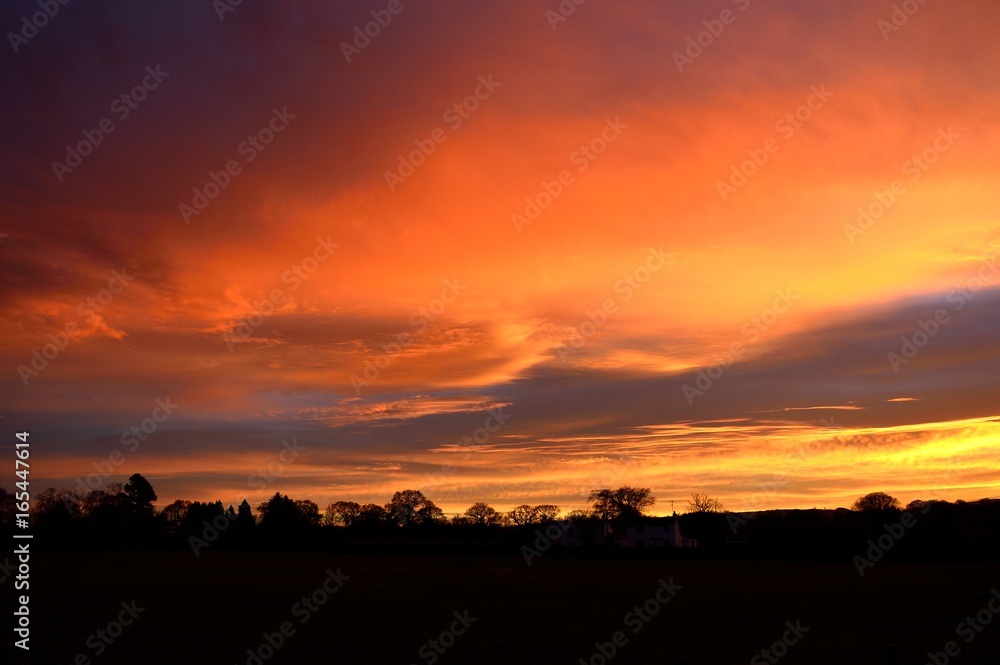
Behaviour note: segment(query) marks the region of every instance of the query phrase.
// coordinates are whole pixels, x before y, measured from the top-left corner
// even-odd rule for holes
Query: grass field
[[[881,562],[860,578],[851,562],[696,561],[569,558],[552,553],[535,560],[530,569],[519,556],[384,555],[207,550],[197,559],[190,550],[168,551],[75,551],[35,553],[32,567],[33,663],[242,664],[263,641],[262,633],[277,633],[282,622],[291,622],[295,631],[266,663],[310,664],[353,663],[438,663],[596,663],[595,642],[609,642],[618,630],[626,639],[607,663],[746,663],[784,635],[787,620],[809,629],[780,659],[781,663],[844,664],[885,663],[893,640],[902,647],[902,663],[925,663],[928,650],[941,651],[948,640],[957,640],[962,650],[952,663],[1000,663],[1000,616],[967,644],[955,632],[959,620],[986,607],[992,589],[1000,587],[1000,565],[993,563]],[[133,601],[144,611],[109,645],[92,636],[120,615],[123,601]],[[661,578],[683,587],[646,622],[625,615],[654,597]],[[322,586],[328,568],[350,577],[315,612],[296,603]],[[421,646],[442,635],[465,610],[475,620],[442,655]]]

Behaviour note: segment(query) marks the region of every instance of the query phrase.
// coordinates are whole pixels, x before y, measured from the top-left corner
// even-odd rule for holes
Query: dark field
[[[893,640],[902,646],[902,663],[926,663],[928,650],[941,651],[948,640],[957,640],[962,652],[951,661],[963,664],[1000,663],[1000,616],[967,643],[955,633],[958,622],[986,607],[992,589],[1000,587],[1000,564],[882,561],[860,578],[851,562],[807,562],[570,558],[551,552],[528,566],[517,556],[368,555],[308,552],[298,553],[209,550],[196,559],[190,551],[78,551],[34,553],[32,564],[32,663],[70,664],[81,653],[95,663],[246,664],[248,648],[256,648],[285,621],[292,622],[295,631],[266,663],[430,663],[433,650],[417,651],[450,627],[457,611],[477,619],[435,663],[589,663],[597,642],[610,642],[616,630],[628,638],[608,663],[746,663],[783,636],[786,621],[797,621],[810,630],[780,659],[780,663],[886,663]],[[91,635],[117,618],[123,601],[132,601],[145,610],[98,656],[87,644]],[[293,605],[320,586],[330,568],[351,578],[303,623],[304,607],[293,614]],[[625,615],[654,596],[661,578],[684,587],[645,624],[634,617],[626,626]]]

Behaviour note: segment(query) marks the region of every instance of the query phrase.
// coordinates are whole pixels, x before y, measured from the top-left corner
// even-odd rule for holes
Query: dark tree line
[[[154,505],[157,495],[149,482],[140,474],[134,474],[124,483],[110,483],[105,488],[82,492],[76,490],[49,488],[35,497],[32,513],[35,527],[52,534],[76,539],[88,533],[97,536],[143,537],[158,532],[174,533],[225,532],[229,538],[241,534],[279,535],[304,534],[326,527],[342,527],[353,532],[393,532],[399,528],[405,533],[417,529],[457,528],[480,531],[504,528],[523,528],[550,523],[561,517],[560,507],[550,504],[522,504],[507,512],[501,512],[482,502],[475,503],[462,514],[448,520],[441,509],[419,490],[408,489],[395,492],[386,504],[361,504],[350,501],[334,501],[321,513],[319,506],[311,500],[295,500],[278,492],[256,507],[256,514],[246,499],[237,507],[224,505],[221,501],[209,502],[176,500],[157,511]],[[655,503],[649,488],[624,488],[595,490],[591,493],[592,511],[572,511],[567,517],[572,519],[591,518],[612,519],[641,516],[643,511]],[[7,524],[13,517],[14,497],[0,487],[0,513]]]
[[[594,489],[589,494],[590,508],[563,515],[557,505],[521,505],[503,513],[480,501],[450,520],[422,491],[409,489],[397,492],[384,504],[335,501],[322,510],[311,500],[295,500],[278,492],[254,508],[245,499],[236,507],[214,502],[176,500],[157,511],[155,490],[141,474],[132,474],[125,483],[111,483],[104,488],[86,492],[49,488],[34,497],[33,526],[57,540],[61,537],[73,541],[106,543],[181,542],[187,537],[206,538],[207,533],[231,544],[258,539],[297,537],[398,539],[403,538],[484,541],[517,541],[536,528],[559,520],[615,534],[627,527],[655,519],[646,514],[657,503],[649,488],[626,487]],[[831,549],[860,547],[906,516],[917,523],[899,541],[899,549],[1000,547],[1000,499],[974,502],[914,501],[904,507],[894,498],[879,491],[860,497],[849,510],[775,510],[746,513],[727,512],[719,501],[704,494],[693,494],[686,513],[676,517],[684,536],[698,539],[700,546],[712,548]],[[0,517],[5,528],[10,529],[15,513],[14,496],[0,487]]]
[[[119,532],[125,534],[142,533],[156,528],[158,514],[154,506],[157,496],[150,483],[141,474],[132,474],[125,483],[111,483],[103,489],[92,490],[86,493],[73,490],[49,488],[34,497],[33,515],[35,526],[43,530],[67,533],[86,528],[106,533]],[[13,497],[0,488],[0,513],[13,512],[13,506],[6,506],[6,497]]]

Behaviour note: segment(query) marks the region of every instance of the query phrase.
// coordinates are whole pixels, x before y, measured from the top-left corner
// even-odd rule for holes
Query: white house
[[[575,522],[559,536],[557,542],[566,547],[588,547],[599,546],[634,549],[641,548],[686,548],[697,547],[697,539],[683,537],[680,530],[679,521],[675,518],[642,518],[643,524],[613,527],[608,523],[601,523],[595,520],[590,520]]]

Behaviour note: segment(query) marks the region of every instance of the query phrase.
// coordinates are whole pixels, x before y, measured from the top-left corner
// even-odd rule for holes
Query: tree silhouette
[[[72,490],[48,488],[36,496],[35,500],[34,515],[40,527],[57,530],[70,528],[74,520],[81,516],[80,503],[80,494]]]
[[[308,524],[313,525],[319,525],[321,518],[318,505],[315,502],[308,500],[296,500],[295,503],[296,506],[302,514]]]
[[[329,505],[325,514],[324,519],[328,525],[341,525],[345,527],[350,527],[358,518],[362,510],[362,506],[356,502],[348,501],[337,501]]]
[[[507,517],[511,523],[518,526],[551,522],[557,519],[560,511],[558,506],[550,504],[544,504],[533,506],[526,504],[521,504],[507,513]]]
[[[240,528],[253,528],[256,524],[252,512],[251,506],[245,498],[239,506],[237,512],[236,526]]]
[[[172,526],[178,526],[182,524],[192,502],[178,499],[163,508],[160,514],[167,523]]]
[[[533,507],[527,504],[521,504],[508,512],[508,516],[512,524],[520,526],[532,524],[535,520],[535,511]]]
[[[261,515],[260,527],[265,530],[276,532],[284,532],[303,531],[319,522],[318,506],[311,501],[294,501],[287,496],[276,493],[268,501],[263,503],[258,507],[258,511]]]
[[[502,519],[502,515],[497,511],[485,503],[479,502],[474,504],[466,510],[464,514],[472,524],[482,526],[497,525],[501,523]]]
[[[35,511],[41,513],[53,513],[60,510],[70,516],[77,516],[81,499],[80,495],[73,490],[59,489],[49,487],[35,497]]]
[[[609,519],[641,517],[646,508],[652,507],[655,503],[655,498],[651,494],[651,489],[623,486],[616,489],[606,489],[592,490],[588,496],[588,500],[593,502],[593,509],[596,515]]]
[[[856,500],[852,506],[852,510],[868,513],[876,513],[900,510],[900,502],[895,498],[883,492],[873,492],[863,496]]]
[[[560,511],[559,507],[557,505],[549,504],[540,504],[533,508],[535,522],[544,524],[558,519]]]
[[[381,505],[369,503],[361,506],[358,511],[357,515],[353,518],[352,525],[363,526],[368,527],[384,525],[390,522],[391,518],[387,510]]]
[[[418,490],[404,490],[395,493],[389,503],[384,507],[394,522],[402,526],[408,526],[419,523],[425,524],[434,522],[443,519],[443,512]]]
[[[278,492],[258,507],[262,529],[242,530],[256,525],[250,504],[244,499],[237,509],[224,507],[221,501],[206,503],[175,500],[151,519],[156,494],[142,475],[135,474],[125,483],[111,482],[104,488],[83,493],[72,490],[49,488],[35,497],[31,510],[39,527],[52,537],[70,533],[74,541],[90,538],[94,542],[164,544],[217,530],[231,543],[249,543],[279,535],[326,537],[329,533],[314,527],[321,518],[318,505],[309,500],[294,500]],[[340,500],[328,505],[325,524],[340,524],[353,528],[344,538],[375,536],[382,539],[392,527],[430,525],[434,529],[410,528],[396,531],[401,540],[466,536],[471,541],[479,541],[484,534],[507,536],[500,531],[484,531],[488,527],[522,527],[550,522],[559,518],[559,506],[522,504],[502,514],[484,502],[477,502],[451,521],[454,530],[449,534],[442,511],[419,490],[397,491],[385,506]],[[835,511],[807,510],[762,511],[752,521],[742,520],[739,546],[785,547],[802,546],[832,548],[864,538],[887,519],[885,513],[900,510],[898,500],[882,492],[874,492],[858,498],[851,511],[842,508]],[[905,547],[930,547],[944,541],[957,548],[1000,547],[1000,511],[1000,500],[985,499],[978,501],[912,501],[905,509],[922,514],[923,527],[906,540]],[[648,488],[627,487],[595,489],[589,493],[593,509],[571,511],[567,519],[582,519],[586,525],[598,526],[597,520],[619,520],[641,516],[655,501]],[[722,503],[706,494],[694,493],[689,502],[693,510],[680,517],[682,531],[707,546],[722,547],[733,545],[734,526],[722,512]],[[0,514],[10,516],[16,508],[16,497],[0,488]],[[179,527],[180,533],[155,529],[165,524]],[[628,522],[603,525],[616,531]],[[525,534],[512,531],[508,535],[518,539]]]
[[[127,497],[134,514],[145,515],[152,515],[153,511],[153,502],[157,500],[157,496],[149,482],[140,474],[136,473],[128,478],[128,483],[124,485],[123,492]]]
[[[697,513],[720,513],[724,511],[723,504],[719,500],[711,497],[706,493],[692,493],[692,498],[689,502],[690,512]]]
[[[183,517],[182,526],[188,529],[200,532],[205,528],[205,522],[212,524],[216,517],[224,515],[224,511],[220,500],[214,503],[204,503],[199,501],[195,501],[190,503]]]
[[[416,524],[427,525],[439,524],[446,521],[443,511],[439,508],[431,501],[427,500],[424,506],[418,509],[416,513],[415,520]]]
[[[98,531],[107,531],[121,529],[125,527],[130,508],[128,497],[123,491],[123,485],[119,483],[109,483],[106,489],[96,489],[86,494],[80,501],[80,508],[90,527]]]
[[[97,509],[108,501],[109,495],[104,489],[96,489],[90,491],[82,497],[80,504],[81,511],[85,517],[90,517]]]
[[[13,521],[15,514],[15,495],[8,492],[5,488],[0,488],[0,522],[7,524]]]

